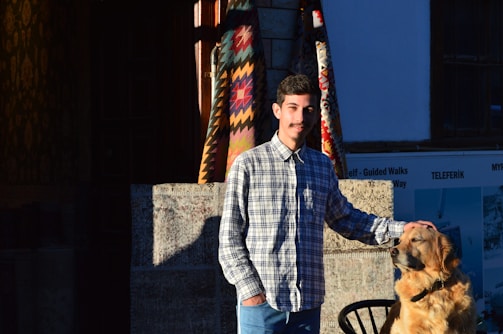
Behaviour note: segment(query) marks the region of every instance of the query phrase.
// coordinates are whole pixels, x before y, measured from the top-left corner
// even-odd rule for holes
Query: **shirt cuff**
[[[251,277],[244,279],[239,282],[236,283],[236,286],[238,297],[241,301],[250,298],[259,294],[263,292],[264,293],[263,289],[260,283],[255,278]]]

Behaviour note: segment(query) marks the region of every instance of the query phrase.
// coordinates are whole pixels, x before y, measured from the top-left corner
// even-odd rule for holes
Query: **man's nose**
[[[299,112],[296,113],[296,120],[301,123],[305,118],[305,112],[307,112],[303,109],[300,109]]]

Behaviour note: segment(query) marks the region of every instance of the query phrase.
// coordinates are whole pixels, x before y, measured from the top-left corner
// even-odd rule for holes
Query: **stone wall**
[[[131,291],[131,334],[180,333],[236,333],[235,307],[236,299],[234,288],[225,281],[217,260],[218,230],[226,183],[183,184],[133,185],[131,191],[133,223],[132,230]],[[344,306],[356,300],[375,298],[393,298],[394,271],[387,250],[387,246],[372,247],[344,239],[328,228],[325,232],[325,261],[327,288],[326,301],[322,308],[321,333],[342,333],[337,322],[338,311]],[[341,190],[357,208],[390,218],[393,214],[393,188],[390,181],[361,180],[340,180]]]

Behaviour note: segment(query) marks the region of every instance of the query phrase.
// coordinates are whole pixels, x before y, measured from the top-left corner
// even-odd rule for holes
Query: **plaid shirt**
[[[348,239],[355,239],[367,244],[380,244],[401,235],[404,223],[368,214],[354,208],[340,192],[337,179],[331,162],[325,154],[305,146],[294,153],[283,145],[275,133],[271,141],[244,152],[236,158],[229,172],[219,235],[219,260],[226,279],[236,287],[239,298],[243,300],[264,292],[268,302],[275,309],[294,312],[319,307],[324,302],[325,288],[323,258],[323,222]]]

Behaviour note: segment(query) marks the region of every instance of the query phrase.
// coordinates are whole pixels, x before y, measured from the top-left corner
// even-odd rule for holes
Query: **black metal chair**
[[[372,299],[368,300],[364,300],[355,302],[346,306],[339,312],[338,319],[339,326],[345,334],[371,334],[369,333],[378,334],[381,327],[384,323],[391,307],[396,301],[391,299]]]

